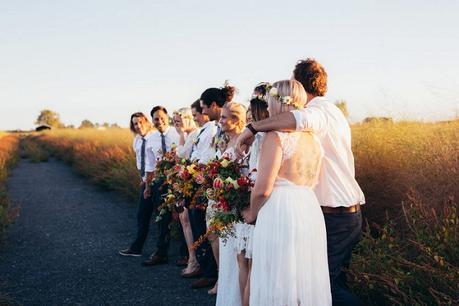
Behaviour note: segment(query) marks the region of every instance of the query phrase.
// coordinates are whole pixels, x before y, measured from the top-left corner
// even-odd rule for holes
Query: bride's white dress
[[[253,260],[250,289],[250,305],[276,306],[295,305],[304,305],[319,306],[332,304],[328,269],[326,232],[323,214],[311,186],[297,185],[284,178],[277,177],[272,193],[259,212],[253,235]],[[296,149],[298,133],[278,133],[283,151],[282,164],[296,154],[309,154],[301,151],[305,148]],[[317,177],[320,161],[310,158],[306,165],[305,175]]]

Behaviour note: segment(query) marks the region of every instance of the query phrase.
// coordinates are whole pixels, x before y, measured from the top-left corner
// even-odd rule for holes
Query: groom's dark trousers
[[[161,196],[164,192],[164,186],[162,190],[159,189],[163,182],[157,182],[151,186],[151,196],[144,200],[143,193],[145,188],[144,184],[141,189],[137,217],[137,228],[138,226],[137,236],[130,248],[135,251],[142,252],[143,246],[148,234],[153,212],[155,212],[161,203]],[[168,252],[170,237],[170,224],[173,217],[169,211],[163,215],[161,219],[158,223],[159,236],[157,242],[157,249],[156,253],[160,256],[166,257]]]
[[[346,282],[346,275],[344,269],[349,267],[350,262],[353,249],[361,239],[362,235],[362,218],[361,211],[350,213],[324,213],[327,235],[328,261],[332,295],[333,306],[350,305],[362,305],[358,298],[349,291]]]

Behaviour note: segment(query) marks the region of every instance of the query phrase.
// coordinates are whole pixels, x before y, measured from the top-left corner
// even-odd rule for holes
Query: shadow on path
[[[185,280],[180,277],[180,268],[173,265],[177,255],[177,245],[171,245],[170,264],[156,267],[143,267],[139,264],[148,256],[154,245],[154,239],[150,235],[145,248],[144,258],[126,258],[117,254],[118,250],[127,246],[134,239],[136,204],[128,202],[115,193],[104,191],[72,172],[71,168],[60,162],[52,160],[46,163],[32,163],[22,160],[17,168],[13,170],[8,182],[8,188],[13,207],[20,206],[20,214],[16,222],[9,229],[9,236],[4,247],[0,251],[0,282],[7,285],[0,290],[7,292],[21,304],[28,305],[60,305],[64,304],[81,305],[215,305],[215,299],[208,296],[206,290],[189,290],[190,280]],[[153,225],[152,232],[157,229]]]

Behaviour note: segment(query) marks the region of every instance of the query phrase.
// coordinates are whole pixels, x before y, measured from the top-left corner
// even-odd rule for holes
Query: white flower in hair
[[[290,96],[279,96],[278,91],[276,87],[272,87],[270,91],[269,92],[270,95],[278,100],[281,104],[293,106],[296,108],[299,108],[297,104],[296,106],[293,102],[293,98]]]
[[[293,105],[293,101],[292,97],[288,96],[281,96],[280,98],[279,96],[279,101],[283,104],[289,105]]]
[[[278,96],[278,91],[276,87],[272,87],[269,92],[269,94],[273,97],[277,98]]]

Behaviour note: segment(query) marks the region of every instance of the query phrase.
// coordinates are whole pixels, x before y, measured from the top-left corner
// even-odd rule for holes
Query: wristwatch
[[[255,134],[256,136],[257,132],[253,126],[252,123],[249,124],[245,127],[251,131],[254,136]]]

